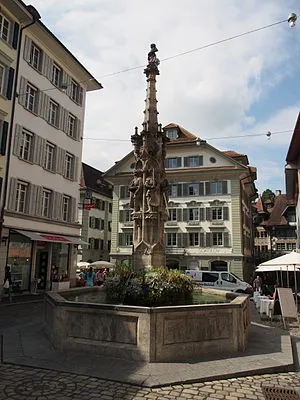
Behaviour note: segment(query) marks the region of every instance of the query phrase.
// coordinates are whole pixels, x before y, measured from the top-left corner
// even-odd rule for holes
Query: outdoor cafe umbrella
[[[85,268],[89,266],[90,264],[88,262],[80,261],[82,262],[78,262],[77,265],[78,268]]]
[[[111,268],[115,267],[115,264],[111,263],[107,261],[101,260],[97,261],[95,261],[89,264],[90,266],[94,267]]]
[[[282,271],[287,271],[287,276],[289,272],[294,272],[295,290],[297,294],[297,287],[296,272],[300,270],[300,254],[293,250],[292,252],[275,258],[264,262],[258,265],[256,272],[267,272],[280,271],[282,274]],[[289,281],[287,278],[287,282],[289,286]]]

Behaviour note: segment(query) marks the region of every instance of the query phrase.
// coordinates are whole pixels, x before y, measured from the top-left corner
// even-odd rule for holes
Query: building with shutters
[[[76,276],[77,246],[82,243],[80,239],[80,225],[78,221],[78,211],[83,129],[86,92],[101,89],[101,85],[39,19],[34,17],[30,26],[21,26],[19,36],[19,58],[15,97],[13,99],[15,106],[12,128],[7,150],[9,157],[2,235],[1,251],[2,255],[0,270],[3,274],[5,264],[11,265],[13,284],[15,290],[45,289],[51,287],[51,281],[66,281],[75,284]],[[33,16],[39,15],[33,7],[27,6]],[[18,4],[26,8],[25,4],[18,0],[13,0],[12,4]]]
[[[170,140],[167,144],[166,165],[166,171],[169,184],[168,220],[165,224],[165,237],[167,264],[169,268],[231,271],[241,278],[247,279],[253,273],[253,244],[254,240],[252,218],[252,203],[256,197],[255,181],[256,177],[256,169],[250,166],[246,155],[230,151],[220,151],[176,124],[169,124],[163,129]],[[132,179],[132,173],[134,166],[134,153],[129,153],[105,173],[104,177],[113,184],[113,204],[111,260],[131,260],[133,222],[131,218],[132,211],[129,206],[129,185]]]
[[[102,178],[104,173],[82,162],[82,171],[80,189],[80,196],[79,219],[82,225],[81,234],[82,240],[90,244],[79,246],[78,253],[78,261],[85,261],[92,262],[100,260],[109,261],[111,242],[112,199],[112,187]]]

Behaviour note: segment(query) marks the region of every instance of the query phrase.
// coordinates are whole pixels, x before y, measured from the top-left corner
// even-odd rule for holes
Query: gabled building
[[[101,260],[109,261],[109,257],[111,244],[111,231],[112,209],[112,187],[104,180],[102,172],[82,162],[80,193],[79,221],[81,221],[81,239],[90,244],[79,246],[78,256],[78,260],[91,262]]]
[[[296,214],[295,203],[293,200],[289,200],[285,194],[281,194],[281,190],[277,190],[274,198],[268,200],[264,203],[261,198],[260,198],[256,204],[255,227],[255,253],[256,265],[266,260],[291,251],[296,249]]]
[[[165,167],[169,183],[168,220],[165,225],[167,267],[171,268],[231,271],[240,277],[246,279],[251,275],[253,266],[252,253],[254,239],[252,225],[252,203],[256,196],[255,179],[256,181],[256,169],[249,166],[247,156],[232,151],[222,152],[178,125],[171,123],[164,128],[164,132],[170,140],[167,144],[166,159]],[[129,186],[132,179],[132,173],[134,166],[134,155],[132,151],[106,172],[104,177],[113,184],[113,204],[111,260],[130,260],[132,255],[133,223],[131,216],[132,212],[129,202]]]
[[[1,253],[0,278],[3,274],[5,265],[10,264],[14,290],[49,289],[53,280],[63,280],[75,284],[76,276],[77,246],[82,243],[80,239],[80,225],[78,221],[78,211],[83,129],[86,92],[101,89],[101,85],[40,20],[39,13],[31,6],[27,7],[21,0],[13,0],[5,3],[12,14],[17,6],[21,6],[33,16],[30,24],[21,24],[18,36],[19,40],[17,50],[19,57],[16,89],[13,95],[14,108],[7,146],[7,173],[3,192]]]
[[[286,158],[286,165],[285,169],[286,181],[286,191],[288,199],[294,201],[296,205],[297,246],[298,251],[300,248],[300,113],[299,113],[290,144]]]

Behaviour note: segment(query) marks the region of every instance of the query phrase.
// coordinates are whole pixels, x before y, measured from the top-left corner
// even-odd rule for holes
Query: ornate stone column
[[[169,139],[165,135],[160,124],[158,124],[157,112],[156,85],[156,77],[159,73],[158,67],[159,61],[156,55],[157,49],[155,44],[151,44],[151,50],[148,54],[148,64],[144,72],[147,78],[147,86],[146,105],[144,115],[143,129],[139,135],[138,128],[135,128],[135,134],[131,136],[131,140],[134,147],[135,161],[135,167],[133,177],[129,187],[130,193],[130,206],[132,210],[132,215],[134,223],[133,234],[133,259],[135,269],[143,269],[149,266],[165,266],[165,254],[164,223],[167,219],[168,191],[168,182],[166,177],[165,168],[166,143]]]

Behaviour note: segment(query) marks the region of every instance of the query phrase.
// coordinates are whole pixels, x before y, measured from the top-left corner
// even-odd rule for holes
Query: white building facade
[[[164,129],[171,142],[167,143],[166,165],[166,171],[170,189],[168,207],[169,217],[165,225],[166,265],[170,268],[227,271],[233,272],[241,278],[248,278],[251,274],[253,266],[252,261],[253,237],[251,204],[256,195],[254,181],[256,177],[255,169],[248,165],[247,156],[233,152],[222,152],[206,143],[176,124],[169,124]],[[132,211],[129,206],[129,194],[128,187],[132,178],[134,155],[130,153],[106,172],[105,178],[114,184],[113,197],[112,240],[111,261],[131,260],[132,250],[133,224],[131,217]]]
[[[85,95],[87,91],[100,89],[101,85],[42,23],[38,21],[23,32],[21,46],[15,110],[11,146],[4,225],[2,236],[7,238],[7,264],[11,266],[13,283],[15,290],[29,290],[36,286],[39,290],[50,289],[52,282],[69,282],[75,284],[76,276],[77,246],[81,243],[78,219],[79,187],[82,150],[82,142],[85,107]]]

